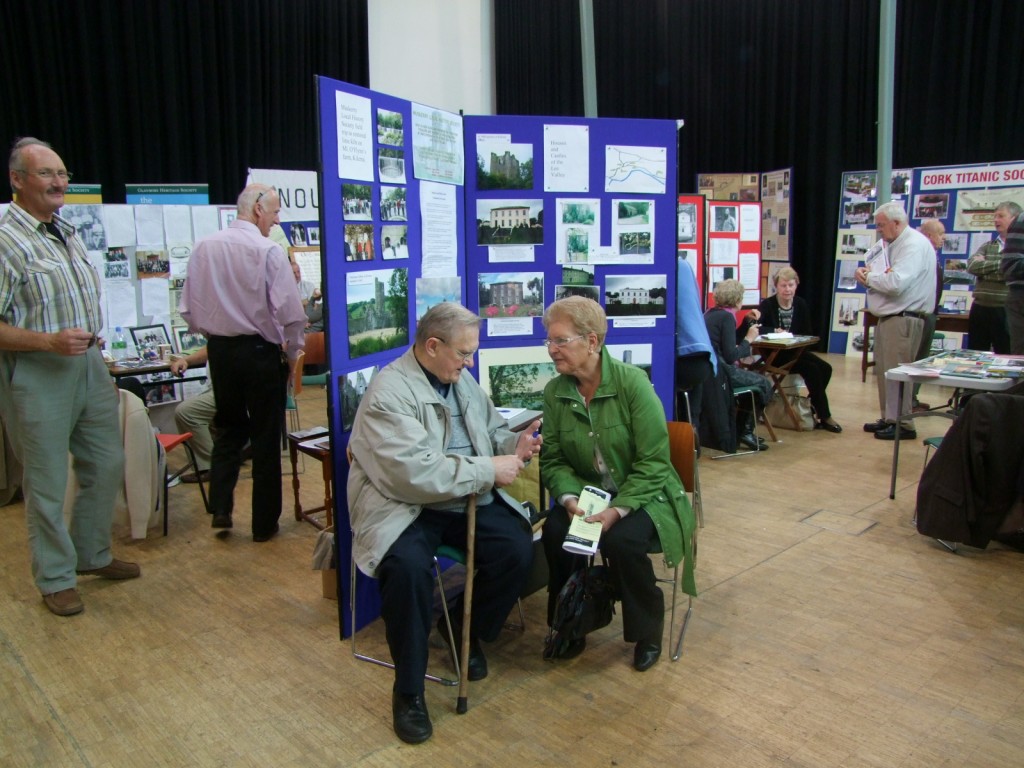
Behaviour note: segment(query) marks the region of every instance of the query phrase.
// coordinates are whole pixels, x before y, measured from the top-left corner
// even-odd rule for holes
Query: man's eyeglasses
[[[453,346],[446,340],[440,337],[434,337],[454,351],[462,363],[471,362],[477,351],[468,352],[468,353],[458,349]]]
[[[73,178],[73,174],[66,170],[56,170],[46,168],[38,170],[32,171],[14,169],[18,172],[27,175],[34,175],[46,181],[51,181],[55,178],[59,178],[63,181],[69,181]]]
[[[572,337],[551,339],[545,339],[543,343],[549,350],[552,348],[561,348],[574,341],[585,338],[584,334]]]
[[[267,195],[267,190],[263,190],[265,191],[260,192],[253,204],[254,206],[259,203],[262,198],[266,193]]]

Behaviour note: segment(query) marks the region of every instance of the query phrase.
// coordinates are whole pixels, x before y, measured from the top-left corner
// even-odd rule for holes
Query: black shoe
[[[891,441],[895,439],[895,424],[890,424],[885,429],[874,432],[874,438],[882,440],[889,440]],[[917,436],[916,429],[900,428],[900,440],[916,440]]]
[[[430,738],[432,734],[432,726],[423,694],[409,695],[393,692],[392,702],[393,716],[393,727],[396,734],[403,742],[414,744],[422,743]]]
[[[279,533],[280,528],[278,523],[275,523],[271,531],[264,533],[253,533],[253,541],[260,543],[268,541]]]
[[[865,432],[872,433],[878,432],[892,426],[884,419],[880,419],[876,421],[864,424],[863,428]]]
[[[747,447],[751,450],[760,451],[768,450],[768,446],[764,440],[752,433],[739,436],[739,443]]]
[[[471,637],[468,664],[465,670],[469,681],[478,681],[486,678],[488,674],[487,660],[477,639]],[[443,615],[438,619],[437,628],[446,644],[450,644],[447,626]],[[461,652],[462,627],[453,621],[452,629],[455,635],[457,652]]]
[[[558,658],[561,660],[569,660],[577,657],[586,649],[586,639],[584,637],[575,640],[571,640],[566,647],[565,651]]]
[[[229,529],[233,527],[232,516],[229,514],[224,514],[214,513],[211,525],[212,528],[217,529]]]
[[[642,672],[651,668],[660,658],[661,650],[660,644],[645,641],[637,642],[634,652],[634,660],[633,665],[636,670]]]
[[[824,421],[820,421],[815,423],[815,429],[821,429],[832,433],[837,434],[842,432],[842,427],[836,423],[831,423]]]

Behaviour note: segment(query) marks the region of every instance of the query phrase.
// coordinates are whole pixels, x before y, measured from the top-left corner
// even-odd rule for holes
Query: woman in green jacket
[[[549,571],[548,622],[552,621],[558,593],[579,562],[561,547],[573,515],[584,513],[576,505],[583,486],[597,486],[612,494],[609,508],[586,519],[602,523],[600,550],[610,567],[612,583],[622,604],[624,639],[635,644],[634,666],[639,672],[650,668],[660,657],[665,605],[648,552],[662,552],[669,568],[684,563],[683,590],[695,595],[692,550],[694,517],[680,479],[671,465],[665,411],[647,375],[639,368],[614,359],[603,347],[607,329],[607,319],[600,304],[582,297],[570,297],[555,302],[545,311],[546,345],[559,376],[547,384],[544,394],[544,445],[541,455],[541,477],[556,503],[543,528],[543,540]],[[561,658],[573,658],[585,648],[585,639],[575,641]]]

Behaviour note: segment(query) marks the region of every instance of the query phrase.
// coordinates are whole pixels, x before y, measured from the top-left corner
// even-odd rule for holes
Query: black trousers
[[[385,623],[387,642],[396,668],[395,691],[412,696],[423,692],[429,652],[428,639],[432,625],[434,582],[433,556],[440,543],[465,549],[467,529],[467,515],[425,509],[394,543],[383,558],[377,572],[382,599],[381,615]],[[508,615],[522,591],[532,564],[532,533],[525,519],[502,502],[478,507],[476,517],[475,577],[470,632],[473,638],[490,642],[496,639]],[[451,609],[454,620],[461,624],[462,596]]]
[[[804,380],[808,390],[809,399],[819,421],[827,419],[831,416],[826,390],[832,374],[832,367],[827,361],[810,352],[804,352],[790,371],[801,376]]]
[[[677,357],[675,363],[675,372],[676,406],[675,417],[676,421],[691,421],[695,429],[699,426],[703,396],[704,382],[715,374],[707,353],[696,354]],[[683,395],[684,392],[688,393],[691,419],[687,417],[686,400]]]
[[[251,443],[253,475],[252,502],[252,530],[254,535],[264,535],[272,532],[280,517],[282,505],[281,457],[280,446],[286,401],[288,366],[279,347],[257,336],[221,337],[212,335],[208,342],[209,361],[217,410],[210,472],[210,507],[213,514],[232,514],[233,496],[241,464],[241,451],[247,441]]]
[[[998,354],[1010,354],[1010,337],[1006,311],[1004,307],[993,307],[985,306],[974,303],[971,308],[968,320],[968,349],[987,351],[991,350]]]
[[[651,517],[642,509],[636,509],[602,534],[599,547],[610,569],[611,579],[621,603],[625,642],[649,641],[660,645],[663,631],[665,607],[663,594],[657,583],[653,566],[648,553],[660,551],[660,541]],[[561,547],[570,524],[565,508],[556,504],[543,526],[542,540],[549,570],[548,595],[548,623],[550,627],[559,592],[574,570],[585,565],[585,557],[569,554]]]

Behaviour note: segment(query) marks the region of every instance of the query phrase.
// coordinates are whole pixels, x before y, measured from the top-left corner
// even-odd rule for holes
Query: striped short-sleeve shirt
[[[11,326],[39,332],[54,333],[67,328],[79,328],[98,335],[102,327],[99,276],[89,261],[83,243],[71,224],[57,215],[53,217],[54,225],[64,238],[64,243],[43,224],[13,202],[0,221],[0,318]]]

